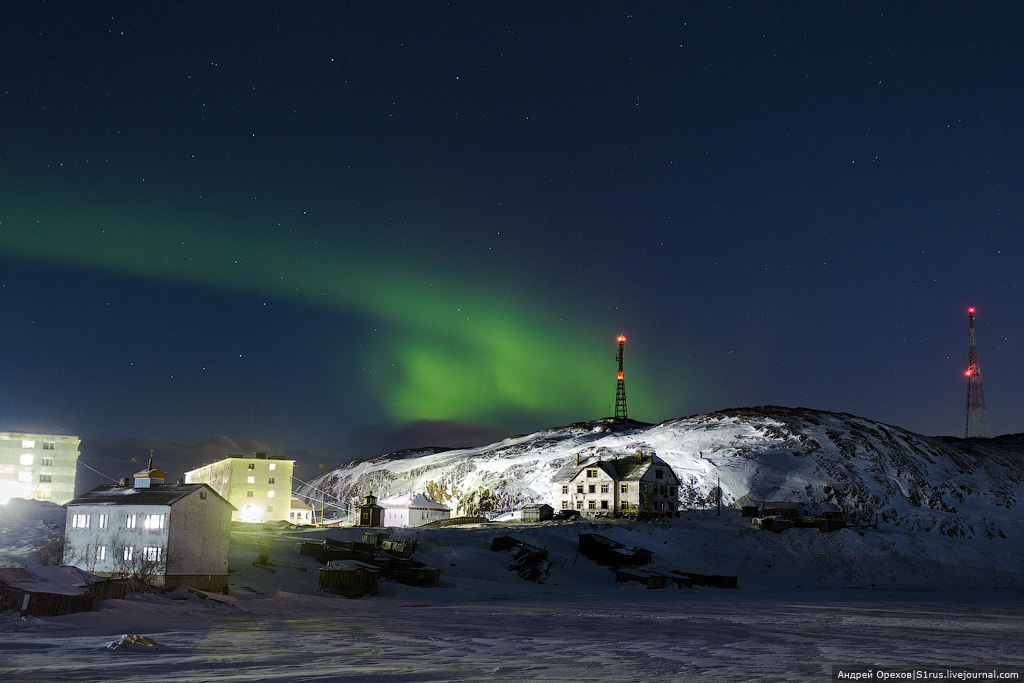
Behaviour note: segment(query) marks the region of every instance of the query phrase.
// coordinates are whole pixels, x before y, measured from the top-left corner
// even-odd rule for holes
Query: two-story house
[[[136,588],[144,584],[167,590],[183,585],[210,591],[226,591],[228,584],[228,559],[232,505],[206,484],[165,483],[165,475],[153,467],[151,460],[149,468],[136,474],[133,487],[124,478],[120,484],[100,486],[66,503],[67,512],[63,564],[77,567],[100,576],[128,577]]]
[[[607,460],[598,456],[580,460],[578,454],[573,463],[563,466],[552,478],[553,500],[564,509],[575,509],[588,516],[617,516],[625,514],[641,517],[652,517],[678,514],[679,479],[670,466],[657,456],[637,451],[635,456],[628,455]]]

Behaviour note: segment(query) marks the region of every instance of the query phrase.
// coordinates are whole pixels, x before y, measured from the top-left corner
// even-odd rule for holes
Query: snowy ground
[[[832,664],[1024,666],[1023,574],[1020,569],[1020,544],[1012,540],[960,541],[937,535],[886,530],[826,534],[800,529],[777,535],[753,531],[731,510],[719,519],[708,513],[661,524],[555,524],[432,530],[396,530],[395,536],[419,539],[416,559],[443,570],[440,588],[414,588],[382,580],[379,595],[352,600],[318,592],[316,561],[298,555],[298,542],[320,538],[359,539],[358,530],[237,530],[233,533],[231,595],[218,601],[135,594],[125,601],[108,601],[96,612],[49,618],[22,618],[10,611],[0,614],[0,680],[67,681],[389,681],[533,680],[712,681],[829,681]],[[707,588],[648,590],[635,583],[614,583],[614,574],[576,553],[577,534],[594,531],[653,551],[656,567],[740,576],[737,591]],[[492,537],[507,533],[549,550],[552,565],[547,583],[528,583],[506,568],[512,556],[488,550]],[[22,512],[19,520],[0,515],[0,563],[26,559],[26,549],[49,528]],[[155,652],[109,650],[107,646],[125,633],[148,635],[160,645]],[[268,569],[253,567],[257,542],[268,539],[274,544]]]

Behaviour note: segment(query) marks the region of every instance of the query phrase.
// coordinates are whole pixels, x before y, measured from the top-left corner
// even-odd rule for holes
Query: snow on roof
[[[391,496],[379,501],[380,506],[386,508],[402,508],[423,509],[443,511],[451,511],[451,509],[445,505],[418,493],[405,493]]]
[[[74,596],[86,593],[90,584],[102,581],[103,579],[76,567],[47,565],[23,568],[0,568],[0,584],[5,584],[29,593],[45,593]]]
[[[183,484],[161,484],[148,488],[123,487],[118,485],[102,485],[78,497],[67,503],[66,507],[85,505],[170,505],[200,489],[205,489],[208,494],[213,494],[230,506],[230,504],[205,483]]]

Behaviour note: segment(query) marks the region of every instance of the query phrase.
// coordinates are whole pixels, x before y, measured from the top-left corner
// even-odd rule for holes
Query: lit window
[[[127,515],[126,520],[126,529],[135,529],[137,522],[137,515],[134,513]]]
[[[37,498],[45,500],[51,498],[51,490],[39,490],[37,493]]]
[[[52,475],[50,474],[40,474],[39,477],[39,482],[42,483],[48,483],[52,482]]]
[[[164,514],[149,514],[145,516],[144,523],[144,528],[152,530],[164,529]]]
[[[51,457],[44,457],[42,458],[41,459],[41,465],[44,466],[53,466],[55,460]]]
[[[43,442],[43,450],[54,450],[55,448],[55,442]]]
[[[123,559],[126,563],[132,561],[133,557],[133,546],[125,546],[123,549]]]
[[[269,469],[270,471],[274,471],[276,468],[276,464],[274,463],[270,463],[269,465]]]
[[[23,440],[22,443],[22,448],[25,449],[30,449],[35,448],[35,441],[33,440]]]
[[[104,513],[98,515],[98,524],[97,529],[107,529],[108,525],[108,521],[109,515]]]
[[[20,465],[32,465],[33,461],[33,455],[28,453],[20,455]]]
[[[72,519],[72,528],[79,529],[85,529],[89,528],[89,514],[73,514]]]
[[[145,561],[156,562],[160,561],[162,553],[162,548],[158,546],[145,546],[143,549],[143,558]]]
[[[99,561],[105,560],[106,546],[100,546],[96,548],[95,560]]]
[[[247,477],[247,483],[252,484],[256,483],[255,482],[255,478],[254,476],[251,476]]]
[[[275,494],[275,490],[271,490],[267,492],[267,497],[269,498],[273,498]]]

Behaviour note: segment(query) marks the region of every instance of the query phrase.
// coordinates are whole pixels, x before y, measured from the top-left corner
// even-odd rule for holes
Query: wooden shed
[[[384,520],[384,508],[377,504],[377,497],[370,494],[363,498],[363,503],[357,507],[356,526],[365,527],[379,527],[383,526]]]
[[[320,568],[319,585],[322,591],[340,595],[350,598],[357,598],[366,595],[375,595],[378,590],[378,580],[382,570],[374,565],[353,560],[331,561],[328,566]]]
[[[75,567],[57,566],[42,566],[26,568],[0,568],[0,611],[11,609],[19,611],[22,616],[52,616],[93,610],[103,599],[125,599],[127,591],[127,579],[105,579]]]
[[[553,517],[554,510],[552,506],[542,503],[540,504],[531,504],[524,506],[521,510],[520,519],[524,522],[537,522],[551,520]]]

